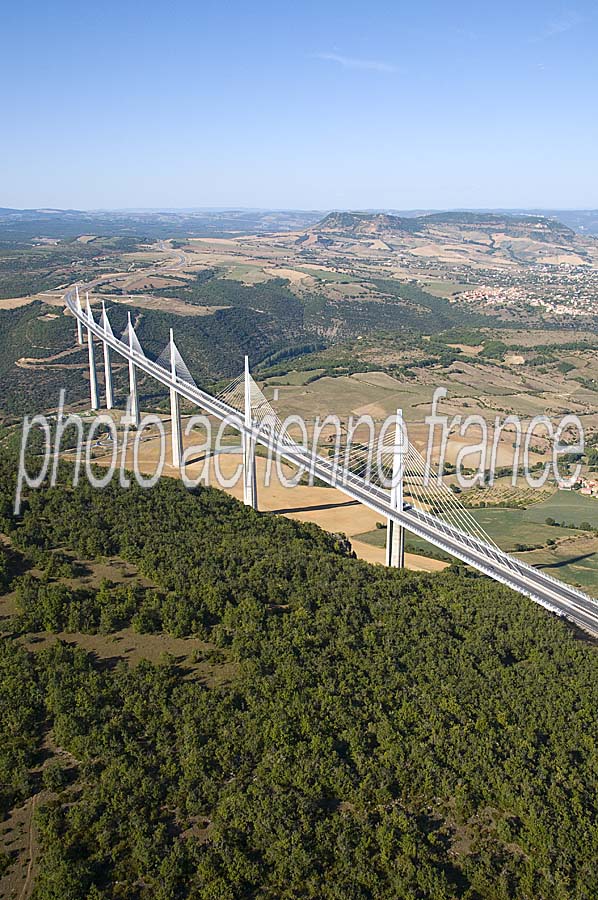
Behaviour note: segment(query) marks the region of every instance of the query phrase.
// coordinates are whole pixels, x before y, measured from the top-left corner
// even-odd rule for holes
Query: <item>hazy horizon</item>
[[[22,207],[8,207],[0,206],[0,210],[8,210],[14,212],[50,212],[66,213],[70,212],[93,213],[160,213],[227,212],[231,211],[252,212],[286,212],[319,213],[342,212],[371,214],[408,215],[413,216],[448,212],[454,212],[522,214],[536,214],[560,212],[598,212],[598,207],[587,206],[531,207],[520,206],[506,207],[483,207],[457,206],[417,207],[400,209],[392,207],[335,207],[315,206],[311,207],[279,206],[245,206],[238,204],[217,206],[127,206],[99,207],[34,206]]]

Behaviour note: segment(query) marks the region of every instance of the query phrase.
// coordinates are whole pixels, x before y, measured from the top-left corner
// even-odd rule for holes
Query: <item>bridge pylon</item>
[[[112,378],[111,361],[110,348],[106,340],[102,340],[103,349],[105,382],[106,408],[109,410],[113,408],[114,402],[113,383]],[[101,322],[103,330],[108,333],[110,329],[104,300],[102,300],[102,318]]]
[[[243,455],[243,470],[244,504],[257,510],[257,490],[255,456],[256,444],[255,440],[247,430],[242,435]],[[251,381],[249,367],[249,359],[246,354],[245,358],[244,381],[244,422],[247,429],[252,429],[252,400]]]
[[[133,360],[129,357],[128,363],[129,373],[129,388],[131,419],[131,424],[138,428],[140,422],[138,398],[137,385],[137,378],[136,369]],[[133,339],[133,329],[130,310],[128,312],[128,336],[129,350],[132,355],[134,350]]]
[[[77,325],[77,338],[78,344],[82,346],[84,342],[83,339],[83,333],[81,320],[78,317],[76,321]],[[78,286],[77,284],[75,287],[76,305],[78,310],[82,315],[82,309]]]
[[[172,446],[172,466],[176,468],[180,468],[182,457],[182,439],[179,395],[175,387],[171,385],[170,393],[171,430]],[[177,352],[172,329],[170,329],[170,372],[173,383],[176,383],[177,376],[176,367],[176,360]]]
[[[97,375],[95,363],[95,353],[93,341],[93,333],[88,326],[87,331],[88,354],[89,366],[90,392],[91,406],[93,410],[99,410],[99,401]],[[86,293],[86,314],[89,322],[93,319],[90,306],[88,293]]]
[[[390,494],[390,503],[393,508],[402,511],[403,507],[403,484],[406,458],[408,449],[408,440],[401,409],[397,409],[393,453],[392,476],[392,484]],[[387,523],[386,552],[386,565],[390,567],[403,568],[405,563],[405,531],[404,527],[389,517]]]

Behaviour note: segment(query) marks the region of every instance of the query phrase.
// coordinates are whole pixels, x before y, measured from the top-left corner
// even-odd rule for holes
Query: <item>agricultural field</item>
[[[538,546],[542,547],[546,546],[548,541],[558,541],[572,536],[572,530],[565,528],[538,523],[531,523],[525,519],[525,513],[519,510],[493,509],[491,510],[476,510],[472,511],[473,518],[480,524],[491,538],[504,550],[508,552],[518,551],[522,545]],[[376,529],[374,536],[358,535],[358,539],[383,546],[385,541],[385,529]],[[415,537],[409,539],[413,545],[421,546],[426,543]]]
[[[527,553],[520,556],[531,564],[544,569],[552,575],[565,581],[578,586],[591,595],[598,596],[598,539],[592,536],[581,535],[562,542],[558,542],[555,547],[545,548]]]
[[[559,521],[579,523],[574,517],[582,515],[592,517],[587,505],[576,501],[598,502],[569,492],[560,491],[547,500],[539,502],[528,509],[480,509],[470,510],[472,515],[501,549],[511,553],[532,565],[544,568],[552,574],[572,584],[578,585],[594,596],[598,596],[598,537],[590,530],[546,524],[545,519],[560,516]],[[407,535],[406,548],[413,553],[450,561],[450,557],[415,536]],[[384,549],[387,529],[376,527],[370,531],[355,535],[357,542]],[[591,524],[598,527],[598,515]]]
[[[581,495],[576,491],[560,491],[526,510],[525,517],[528,522],[543,522],[549,517],[562,524],[573,525],[578,528],[585,523],[589,524],[592,529],[598,529],[598,498]]]
[[[470,510],[475,519],[501,548],[508,551],[515,551],[525,546],[546,545],[548,541],[556,541],[562,538],[571,536],[571,530],[531,520],[527,516],[527,510],[495,509]]]
[[[533,505],[541,503],[551,497],[555,492],[552,482],[541,488],[536,488],[526,485],[525,479],[520,479],[520,483],[513,486],[511,477],[497,478],[492,486],[480,486],[464,492],[461,496],[464,505],[472,509],[483,507],[503,506],[511,508],[527,509]],[[454,483],[455,479],[449,478],[449,483]]]

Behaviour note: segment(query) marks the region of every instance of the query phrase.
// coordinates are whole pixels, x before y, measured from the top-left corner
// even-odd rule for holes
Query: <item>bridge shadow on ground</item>
[[[358,501],[347,501],[345,502],[340,502],[323,504],[319,504],[301,507],[296,506],[285,508],[279,508],[270,510],[271,513],[282,514],[323,510],[350,507],[360,505]]]
[[[591,552],[589,553],[581,554],[577,556],[545,564],[537,564],[536,568],[541,570],[552,569],[558,569],[564,566],[577,563],[596,556],[596,552]]]
[[[186,465],[189,465],[211,459],[218,455],[226,455],[228,454],[233,455],[242,453],[242,447],[233,446],[222,448],[217,451],[212,450],[208,453],[205,453],[192,458],[185,461]]]

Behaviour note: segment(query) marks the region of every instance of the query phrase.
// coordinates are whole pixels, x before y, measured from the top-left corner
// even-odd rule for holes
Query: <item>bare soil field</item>
[[[275,278],[282,278],[287,279],[294,285],[311,280],[309,275],[291,268],[283,267],[278,268],[268,267],[264,267],[263,272],[270,277]]]
[[[463,353],[469,356],[474,356],[478,355],[483,348],[483,344],[475,345],[471,345],[455,343],[451,343],[446,345],[453,349],[458,349]]]
[[[41,295],[32,295],[23,297],[15,298],[0,299],[0,310],[4,309],[7,310],[15,309],[29,304],[38,299],[47,299]]]
[[[221,306],[201,306],[170,298],[162,298],[151,295],[136,295],[131,298],[118,295],[109,295],[109,299],[113,302],[119,304],[171,313],[178,316],[204,316],[213,314],[216,310],[225,308]]]
[[[561,330],[519,329],[514,329],[509,331],[509,343],[523,347],[535,347],[539,345],[571,343],[571,341],[585,341],[595,343],[597,339],[596,332],[576,328],[575,332],[565,329]]]
[[[185,285],[186,281],[183,279],[167,278],[163,276],[155,275],[145,275],[141,275],[128,279],[123,286],[125,290],[133,291],[140,290],[146,290],[150,288],[173,287],[180,287]]]
[[[369,372],[335,378],[325,377],[309,384],[288,384],[278,387],[278,401],[276,406],[279,411],[298,413],[308,421],[334,413],[346,424],[349,417],[368,415],[379,422],[396,413],[397,408],[401,408],[409,429],[410,441],[421,451],[427,447],[429,427],[423,420],[430,413],[435,379],[430,385],[399,381],[384,373]],[[475,366],[464,366],[465,373],[454,377],[465,381],[442,381],[438,372],[435,386],[448,386],[450,395],[438,406],[439,415],[455,416],[482,415],[489,423],[488,454],[491,450],[494,433],[490,425],[497,415],[502,422],[507,412],[518,412],[528,420],[532,416],[546,411],[546,400],[542,398],[519,397],[520,384],[505,373],[504,379],[514,391],[513,396],[479,399],[480,394],[469,395],[466,391],[479,376]],[[454,464],[461,448],[472,445],[480,440],[481,434],[479,427],[470,425],[463,436],[452,432],[445,459]],[[514,431],[506,428],[501,434],[497,450],[497,465],[506,466],[513,464],[516,451],[513,447]],[[529,460],[532,464],[541,461],[542,456],[534,452],[535,443],[542,448],[543,442],[540,432],[538,442],[533,442]],[[437,426],[435,433],[435,453],[432,459],[437,460],[442,431]],[[480,373],[489,381],[491,376],[487,368],[483,367]],[[265,392],[272,399],[274,387],[268,385]],[[470,459],[464,464],[474,466]]]

